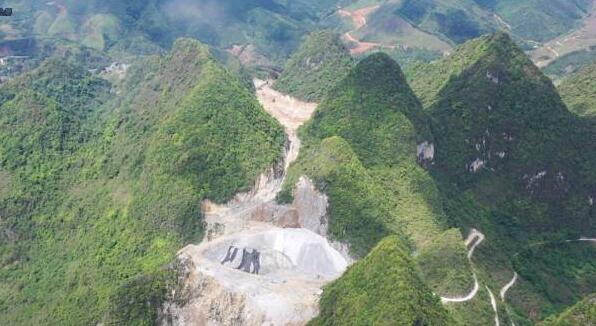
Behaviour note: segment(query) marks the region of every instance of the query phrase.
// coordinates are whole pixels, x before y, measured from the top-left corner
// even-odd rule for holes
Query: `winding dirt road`
[[[505,300],[506,294],[509,289],[515,285],[518,279],[518,275],[516,271],[514,271],[514,273],[513,277],[500,291],[500,296],[502,301],[505,302]],[[564,242],[570,243],[571,242],[596,242],[596,238],[592,238],[582,237],[578,239],[565,240]],[[552,242],[542,242],[531,245],[530,246],[530,247],[534,246],[543,245],[550,243],[554,243]],[[520,252],[516,252],[512,257],[513,257],[517,256]]]
[[[440,297],[442,304],[453,303],[462,303],[473,299],[476,295],[479,289],[479,284],[476,273],[472,267],[474,283],[473,287],[467,295],[458,297]],[[482,243],[485,239],[485,235],[476,229],[472,229],[465,241],[465,245],[469,247],[467,257],[471,261],[476,247]],[[515,270],[511,280],[501,288],[499,293],[501,301],[505,304],[506,293],[517,283],[519,276]],[[484,285],[490,297],[491,305],[495,314],[494,320],[496,326],[500,326],[500,322],[498,312],[498,307],[497,302],[493,293],[488,286]],[[596,238],[581,237],[580,239],[566,240],[563,242],[596,242]],[[549,242],[539,242],[530,246],[535,246],[547,244]],[[517,252],[511,257],[514,257],[521,252]],[[515,325],[513,321],[511,325]]]
[[[502,302],[505,303],[506,301],[506,295],[509,289],[510,289],[515,285],[518,280],[518,273],[514,270],[514,274],[511,280],[501,288],[500,293],[500,297]],[[563,241],[569,243],[572,242],[596,242],[596,238],[592,238],[582,237],[578,239],[567,240]],[[528,246],[530,247],[544,245],[550,243],[554,243],[552,242],[541,242]],[[511,257],[514,257],[518,255],[521,251],[516,253]],[[514,324],[512,320],[512,325],[515,326],[515,322]]]
[[[343,35],[344,39],[349,42],[356,44],[356,47],[350,49],[351,55],[358,55],[366,52],[372,49],[383,46],[381,43],[373,42],[364,42],[354,37],[352,33],[357,31],[362,28],[366,26],[367,22],[367,16],[373,13],[381,7],[379,5],[375,5],[359,9],[351,12],[344,9],[339,9],[338,14],[342,17],[349,18],[354,26],[354,30],[348,32]]]
[[[479,285],[476,273],[473,271],[474,284],[472,289],[467,295],[459,297],[441,297],[441,302],[445,304],[446,303],[459,303],[469,301],[475,297],[479,289]],[[475,248],[483,242],[485,238],[484,234],[473,228],[465,241],[466,247],[472,245],[468,251],[467,258],[471,261]]]
[[[518,276],[517,272],[514,271],[514,275],[510,282],[507,283],[500,291],[500,295],[501,301],[505,302],[505,297],[506,293],[517,281]]]
[[[493,293],[488,286],[485,286],[485,287],[488,292],[490,297],[491,305],[495,314],[495,325],[497,326],[501,325],[500,324],[498,313],[497,303],[495,297]]]

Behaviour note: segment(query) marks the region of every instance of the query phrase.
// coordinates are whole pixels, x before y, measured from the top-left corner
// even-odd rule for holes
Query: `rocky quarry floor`
[[[239,194],[225,205],[218,205],[207,200],[203,204],[206,228],[206,235],[202,243],[185,247],[177,255],[181,267],[182,289],[172,295],[175,299],[165,305],[163,323],[178,325],[303,325],[318,314],[318,301],[324,285],[340,276],[351,262],[346,246],[328,241],[326,212],[327,206],[327,197],[316,190],[311,181],[304,177],[296,184],[293,203],[286,205],[277,204],[275,198],[281,187],[289,164],[297,158],[301,143],[296,134],[298,127],[310,118],[316,107],[316,103],[306,103],[275,91],[270,86],[268,81],[255,80],[258,98],[263,107],[285,127],[288,139],[283,162],[260,176],[251,191]]]

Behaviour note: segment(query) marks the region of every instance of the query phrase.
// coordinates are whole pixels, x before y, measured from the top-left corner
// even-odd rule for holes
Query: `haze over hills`
[[[284,58],[300,44],[303,37],[311,31],[324,27],[335,29],[346,36],[348,43],[360,42],[363,50],[380,49],[390,52],[401,62],[436,59],[456,45],[485,33],[501,30],[510,34],[526,49],[538,48],[533,56],[536,62],[549,62],[567,53],[586,49],[595,44],[590,41],[593,4],[592,0],[550,1],[526,0],[522,1],[446,0],[407,1],[395,0],[356,1],[336,0],[315,1],[309,0],[283,1],[276,0],[227,1],[198,0],[107,1],[7,1],[3,5],[14,8],[13,19],[0,21],[0,34],[4,41],[9,41],[7,49],[30,55],[45,51],[19,51],[23,47],[12,42],[19,40],[29,40],[29,44],[46,40],[64,39],[90,48],[107,51],[116,58],[131,54],[151,54],[170,47],[176,37],[192,37],[217,48],[227,50],[251,66],[283,65]]]
[[[363,1],[262,0],[56,1],[26,1],[3,2],[14,9],[14,17],[0,17],[0,198],[0,325],[17,325],[347,325],[592,325],[596,287],[596,145],[594,65],[587,36],[572,47],[563,39],[589,32],[593,1],[485,0]],[[535,54],[558,42],[570,53],[548,58]]]

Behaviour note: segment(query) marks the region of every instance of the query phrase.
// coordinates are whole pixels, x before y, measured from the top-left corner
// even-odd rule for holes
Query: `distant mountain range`
[[[177,37],[187,36],[196,38],[209,45],[232,51],[246,62],[259,65],[278,65],[300,44],[302,37],[310,31],[323,27],[336,29],[342,32],[352,31],[349,41],[366,42],[365,49],[380,48],[390,52],[402,62],[413,58],[428,60],[450,51],[453,46],[486,33],[502,30],[510,34],[525,50],[535,49],[534,60],[548,63],[567,53],[584,50],[596,43],[584,38],[594,32],[591,23],[593,0],[526,0],[520,1],[498,0],[427,0],[421,1],[395,0],[356,1],[336,0],[314,1],[310,0],[284,1],[272,0],[226,1],[200,0],[103,1],[82,2],[66,0],[46,1],[22,1],[7,1],[5,5],[14,7],[14,16],[0,20],[0,37],[5,40],[37,38],[57,38],[69,40],[98,50],[108,50],[113,55],[154,53],[163,48],[168,48]],[[345,15],[352,12],[359,17]],[[360,20],[355,26],[353,19]]]

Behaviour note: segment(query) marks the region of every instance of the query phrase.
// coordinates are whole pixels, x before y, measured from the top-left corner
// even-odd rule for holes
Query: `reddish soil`
[[[356,44],[350,51],[352,55],[357,55],[361,54],[378,47],[382,47],[382,44],[374,42],[365,42],[361,41],[353,36],[352,33],[366,26],[367,22],[367,17],[371,14],[375,12],[381,6],[375,5],[359,9],[351,12],[343,9],[338,9],[338,14],[342,17],[351,19],[352,22],[355,27],[356,28],[352,31],[345,33],[343,37],[348,42]]]

